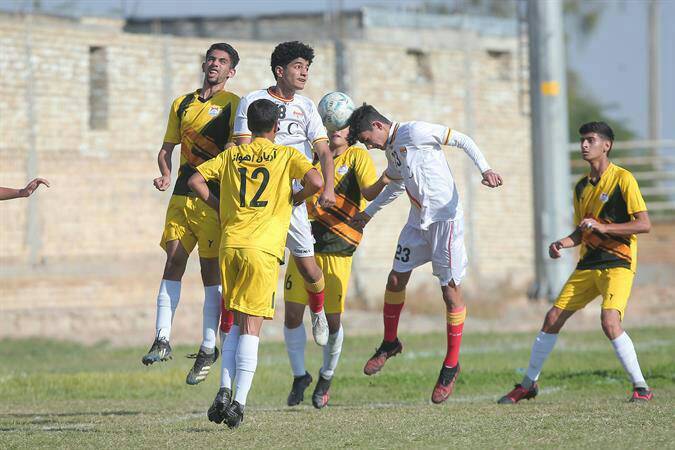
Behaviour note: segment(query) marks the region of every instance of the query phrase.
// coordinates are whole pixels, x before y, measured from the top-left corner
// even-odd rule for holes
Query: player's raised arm
[[[0,200],[6,200],[25,197],[29,197],[41,184],[45,185],[46,187],[50,187],[49,183],[46,179],[40,178],[35,178],[28,183],[24,188],[19,189],[4,187],[0,187]]]
[[[444,145],[454,146],[462,149],[471,159],[481,172],[483,178],[482,183],[484,185],[492,188],[501,186],[503,183],[502,177],[491,169],[485,157],[474,141],[468,136],[455,130],[448,130],[449,134],[445,140]]]
[[[161,175],[153,180],[153,184],[158,190],[163,191],[169,188],[171,181],[171,176],[172,164],[171,159],[173,150],[176,144],[169,142],[164,142],[158,154],[158,165]]]
[[[333,155],[329,148],[328,142],[323,140],[315,143],[314,146],[314,151],[318,156],[324,181],[324,189],[319,199],[319,205],[324,208],[332,207],[335,203],[334,182],[334,170]]]
[[[369,186],[362,187],[360,190],[364,198],[369,201],[373,201],[383,190],[391,181],[391,180],[387,175],[385,170],[376,182]]]

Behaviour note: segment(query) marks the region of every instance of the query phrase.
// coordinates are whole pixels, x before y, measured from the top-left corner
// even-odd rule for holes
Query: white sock
[[[532,383],[538,379],[544,364],[548,356],[553,349],[559,334],[551,334],[540,331],[535,340],[531,351],[531,355],[528,368],[525,376],[521,385],[527,389],[531,387]]]
[[[327,345],[323,347],[323,365],[321,370],[321,374],[324,378],[329,379],[333,377],[335,369],[338,363],[342,348],[344,336],[343,328],[341,324],[339,330],[335,333],[329,335]]]
[[[156,332],[158,337],[168,339],[169,341],[170,337],[172,320],[179,302],[181,286],[181,282],[177,281],[162,279],[157,297],[156,320]]]
[[[245,406],[248,393],[251,387],[257,364],[259,337],[252,335],[245,334],[239,336],[239,344],[236,353],[236,390],[234,400],[238,402]]]
[[[637,387],[648,388],[648,386],[641,371],[634,346],[632,341],[626,332],[624,331],[620,336],[613,340],[611,340],[612,345],[618,358],[631,380],[634,386]]]
[[[289,359],[292,371],[294,376],[302,376],[306,374],[305,362],[306,332],[303,323],[300,326],[290,329],[284,326],[284,338]]]
[[[203,340],[200,348],[211,354],[216,344],[216,336],[219,325],[221,308],[222,293],[220,285],[216,285],[212,286],[204,286],[205,298],[203,308]]]
[[[232,380],[236,373],[236,353],[240,336],[240,331],[239,326],[233,325],[229,333],[221,335],[222,360],[221,361],[221,377],[220,388],[224,387],[230,389],[232,388]]]

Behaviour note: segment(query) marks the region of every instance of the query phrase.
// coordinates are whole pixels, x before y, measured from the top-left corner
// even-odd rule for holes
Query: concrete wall
[[[125,332],[142,327],[152,336],[155,297],[164,257],[158,245],[169,195],[154,190],[151,180],[157,176],[156,156],[165,130],[168,107],[172,98],[200,87],[200,60],[213,40],[124,33],[120,21],[97,19],[75,20],[0,14],[0,185],[17,187],[33,176],[47,177],[53,186],[30,198],[0,203],[1,234],[0,239],[0,335],[27,335],[34,329],[52,335],[77,334],[85,321],[90,329]],[[420,120],[442,123],[473,136],[494,168],[505,176],[505,187],[494,191],[481,186],[478,171],[459,149],[446,149],[466,209],[467,243],[471,264],[465,286],[472,297],[491,296],[506,285],[522,289],[533,274],[529,119],[519,111],[515,58],[488,52],[477,35],[466,35],[462,50],[419,45],[412,52],[406,46],[355,40],[346,41],[343,55],[347,69],[346,85],[355,102],[370,102],[397,121]],[[403,197],[372,220],[357,258],[350,305],[379,307],[397,236],[406,218],[409,205]],[[273,83],[268,57],[277,42],[232,40],[242,59],[236,75],[226,88],[241,95]],[[316,100],[336,87],[336,61],[333,43],[312,41],[317,54],[305,94]],[[184,281],[182,310],[199,317],[202,294],[194,260]],[[439,296],[428,266],[415,276],[410,296]],[[381,151],[372,152],[380,171],[386,165]],[[191,328],[185,332],[193,339],[200,330]],[[182,323],[199,323],[191,316]],[[92,120],[90,106],[97,108]],[[362,298],[356,300],[357,286]]]

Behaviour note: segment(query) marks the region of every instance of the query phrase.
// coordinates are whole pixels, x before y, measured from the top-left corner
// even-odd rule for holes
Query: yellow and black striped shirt
[[[581,178],[575,186],[574,203],[574,219],[577,227],[584,218],[592,218],[601,223],[625,223],[631,221],[635,213],[648,211],[636,180],[629,171],[611,163],[597,183],[593,184],[588,175]],[[635,234],[628,237],[605,234],[590,230],[582,230],[582,242],[579,262],[577,266],[579,270],[621,267],[628,268],[635,272],[637,264],[637,238]]]
[[[357,146],[353,146],[334,159],[335,175],[335,189],[336,201],[335,206],[327,209],[319,207],[317,203],[320,193],[311,198],[307,202],[310,219],[312,223],[312,231],[316,241],[314,246],[315,252],[351,256],[356,249],[362,237],[362,232],[352,227],[348,223],[357,213],[365,208],[366,202],[361,193],[361,188],[370,186],[377,181],[375,166],[367,150]]]
[[[200,99],[201,89],[181,96],[174,100],[170,112],[164,142],[176,144],[181,143],[180,165],[173,195],[188,195],[192,193],[187,185],[187,181],[194,172],[197,166],[222,152],[227,142],[231,142],[235,114],[240,100],[238,96],[230,92],[220,90],[207,100]],[[214,181],[208,185],[215,197],[219,195],[218,183]]]

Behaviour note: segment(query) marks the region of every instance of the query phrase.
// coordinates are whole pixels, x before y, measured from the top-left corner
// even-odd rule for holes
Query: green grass
[[[463,368],[453,397],[443,405],[432,405],[429,399],[445,350],[443,334],[403,335],[404,353],[390,361],[382,373],[370,378],[362,374],[362,365],[379,342],[379,337],[347,337],[328,408],[318,411],[311,407],[308,394],[302,407],[284,407],[292,378],[282,342],[262,343],[259,362],[243,425],[235,431],[210,423],[204,415],[217,390],[219,370],[215,366],[208,380],[195,388],[183,382],[192,361],[181,357],[193,348],[174,348],[174,361],[146,368],[139,361],[146,348],[112,348],[103,344],[91,347],[68,343],[33,340],[0,340],[0,448],[71,447],[112,448],[315,447],[413,448],[422,447],[549,447],[674,448],[673,414],[675,403],[675,330],[666,328],[631,330],[645,375],[655,391],[655,400],[648,404],[627,403],[629,384],[609,344],[601,332],[563,333],[541,379],[542,391],[536,400],[513,406],[495,405],[495,401],[521,378],[534,334],[482,334],[467,332],[460,357]],[[320,351],[313,343],[308,343],[308,368],[315,377],[320,361]]]

